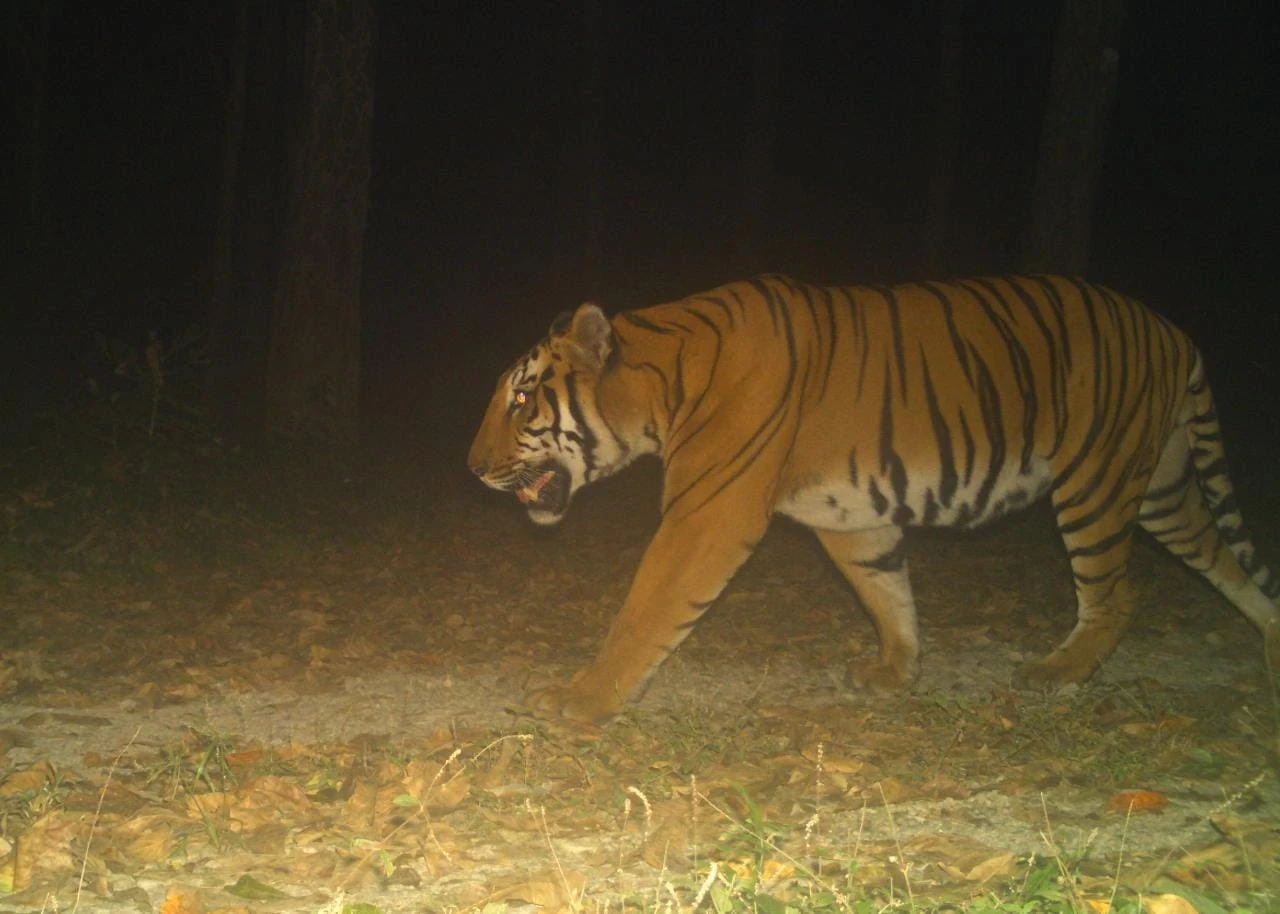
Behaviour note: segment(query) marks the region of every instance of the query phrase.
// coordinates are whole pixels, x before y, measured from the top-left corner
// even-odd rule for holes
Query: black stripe
[[[894,289],[883,287],[878,290],[882,296],[890,321],[891,336],[895,367],[900,389],[900,393],[904,406],[908,401],[908,371],[906,363],[905,348],[900,309]]]
[[[900,572],[906,563],[906,554],[903,541],[900,537],[890,550],[871,559],[863,560],[851,560],[847,563],[852,566],[887,573]]]
[[[791,406],[797,368],[796,345],[792,320],[784,298],[778,295],[766,282],[756,279],[749,282],[766,304],[775,327],[781,327],[786,344],[788,374],[770,412],[736,451],[720,464],[709,464],[707,468],[681,490],[667,495],[663,512],[670,512],[689,493],[696,490],[703,481],[719,469],[736,466],[735,470],[726,474],[715,487],[711,489],[689,510],[696,511],[716,497],[750,468],[759,455],[776,435],[786,412]],[[705,424],[692,435],[700,434],[708,428]],[[685,439],[681,444],[692,440],[692,436]],[[730,291],[738,301],[737,293]]]
[[[923,387],[938,450],[940,475],[938,497],[944,507],[950,507],[957,488],[957,477],[951,432],[939,406],[936,388],[924,352],[923,341],[920,345],[920,358],[923,376]]]

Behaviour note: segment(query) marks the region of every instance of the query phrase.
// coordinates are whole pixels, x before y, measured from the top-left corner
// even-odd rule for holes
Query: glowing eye
[[[524,406],[528,400],[528,395],[527,391],[522,390],[518,390],[513,393],[513,403],[517,406]]]

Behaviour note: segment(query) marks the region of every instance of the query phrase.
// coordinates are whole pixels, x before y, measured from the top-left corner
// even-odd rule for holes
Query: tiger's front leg
[[[741,506],[723,505],[717,510],[714,502],[692,516],[665,519],[646,550],[623,607],[613,623],[596,658],[566,685],[549,687],[531,693],[527,701],[534,712],[545,718],[559,717],[598,725],[608,722],[640,690],[659,665],[676,649],[756,546],[768,525],[768,514],[761,509],[742,511]],[[717,501],[732,502],[725,492]]]

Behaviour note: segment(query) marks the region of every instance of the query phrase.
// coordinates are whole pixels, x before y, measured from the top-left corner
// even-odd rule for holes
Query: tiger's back
[[[493,487],[517,492],[538,521],[558,520],[576,489],[650,452],[664,462],[663,520],[598,658],[569,685],[534,695],[534,706],[545,713],[599,721],[615,713],[682,638],[753,549],[776,511],[811,526],[878,624],[881,658],[854,676],[860,684],[884,689],[904,687],[917,675],[919,646],[901,531],[911,525],[974,526],[1049,494],[1075,576],[1079,622],[1067,641],[1048,657],[1023,667],[1022,682],[1055,684],[1086,679],[1113,647],[1132,609],[1127,570],[1134,526],[1141,525],[1217,587],[1277,644],[1276,579],[1257,563],[1231,496],[1213,405],[1197,352],[1186,335],[1139,303],[1101,287],[1064,277],[1007,277],[885,287],[818,287],[771,275],[606,320],[595,306],[585,305],[502,377],[469,458],[473,470]]]
[[[1076,280],[1048,277],[1008,277],[880,288],[823,289],[782,281],[800,320],[812,359],[805,417],[800,426],[790,474],[798,483],[786,486],[777,509],[811,526],[856,529],[888,521],[898,526],[974,526],[1025,505],[1080,471],[1143,472],[1116,457],[1124,454],[1152,469],[1161,441],[1125,441],[1129,418],[1141,414],[1157,425],[1169,426],[1181,405],[1197,352],[1186,335],[1134,300]],[[803,480],[816,478],[834,487],[816,502]],[[1133,382],[1156,366],[1165,373],[1163,385]]]

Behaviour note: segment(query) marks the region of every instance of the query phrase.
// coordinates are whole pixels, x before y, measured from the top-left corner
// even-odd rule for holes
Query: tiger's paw
[[[1015,689],[1024,690],[1055,691],[1069,685],[1080,683],[1088,679],[1099,663],[1084,663],[1074,662],[1066,655],[1058,650],[1043,659],[1029,661],[1023,664],[1014,671],[1012,684]]]
[[[914,660],[895,663],[879,661],[864,667],[852,670],[849,677],[851,685],[855,688],[879,694],[887,694],[904,691],[913,684],[918,674],[918,663]]]
[[[535,716],[547,720],[565,719],[579,723],[600,726],[607,724],[615,717],[620,709],[619,704],[610,697],[578,688],[575,684],[545,687],[529,693],[525,702]]]

